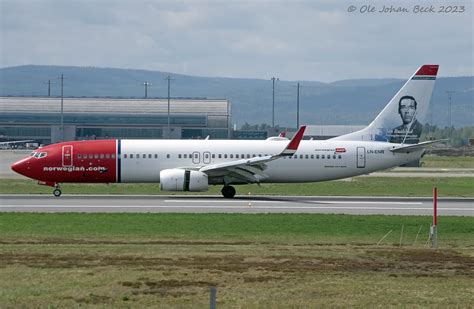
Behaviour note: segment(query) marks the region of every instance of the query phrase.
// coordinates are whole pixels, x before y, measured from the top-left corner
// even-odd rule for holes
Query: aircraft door
[[[72,145],[62,146],[62,166],[72,166],[73,164],[73,147]]]
[[[195,164],[199,164],[200,162],[200,153],[198,152],[193,152],[192,157],[192,162]]]
[[[203,163],[206,164],[210,164],[211,162],[211,156],[210,152],[204,152],[203,155]]]
[[[365,152],[365,147],[357,147],[357,168],[365,168],[366,161]]]

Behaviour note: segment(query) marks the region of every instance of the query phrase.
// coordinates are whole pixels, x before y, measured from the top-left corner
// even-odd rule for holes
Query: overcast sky
[[[473,76],[474,50],[473,9],[472,0],[444,1],[413,0],[407,1],[374,0],[360,1],[223,1],[159,1],[127,0],[110,1],[90,0],[75,1],[67,0],[0,0],[1,53],[0,67],[35,64],[87,66],[143,69],[202,76],[261,78],[266,79],[275,76],[285,80],[301,80],[330,81],[355,78],[407,77],[421,64],[441,64],[440,76]],[[447,5],[458,5],[459,13],[413,13],[413,6],[432,3],[437,11]],[[407,8],[410,13],[378,13],[384,5]],[[374,6],[375,12],[363,12]]]

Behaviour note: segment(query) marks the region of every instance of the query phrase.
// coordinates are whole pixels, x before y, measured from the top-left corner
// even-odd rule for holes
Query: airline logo
[[[341,148],[336,148],[335,151],[337,153],[345,153],[346,152],[346,148],[340,147]]]

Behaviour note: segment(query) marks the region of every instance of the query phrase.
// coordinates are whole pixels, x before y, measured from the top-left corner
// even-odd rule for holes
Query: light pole
[[[272,128],[276,127],[275,126],[275,120],[274,122],[275,116],[275,81],[278,81],[279,79],[280,78],[273,77],[271,78],[272,82]]]
[[[64,76],[65,75],[61,74],[61,121],[60,119],[61,125],[61,142],[64,142],[64,125],[63,108],[63,92]]]
[[[445,92],[448,94],[449,102],[449,126],[451,129],[452,125],[452,95],[456,92],[452,90],[449,90]]]
[[[48,84],[48,97],[52,96],[51,95],[51,80],[48,80],[48,82],[44,84]]]
[[[169,74],[166,78],[167,82],[168,82],[167,103],[167,136],[169,140],[170,138],[170,83],[172,79]]]
[[[296,128],[298,131],[299,125],[299,117],[300,101],[300,84],[298,81],[297,86],[297,124]]]

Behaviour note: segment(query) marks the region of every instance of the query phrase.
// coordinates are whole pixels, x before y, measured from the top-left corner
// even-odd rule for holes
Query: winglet
[[[306,128],[306,126],[301,126],[297,132],[291,140],[287,146],[279,155],[280,156],[291,156],[296,152],[304,134],[304,132]]]

